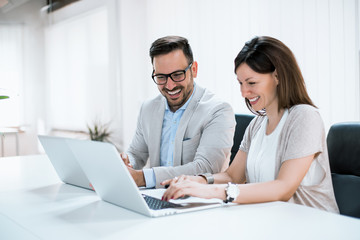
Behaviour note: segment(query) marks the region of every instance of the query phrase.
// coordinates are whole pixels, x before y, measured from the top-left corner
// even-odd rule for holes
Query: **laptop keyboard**
[[[150,209],[157,210],[163,209],[166,208],[173,208],[180,207],[183,205],[178,204],[170,203],[172,202],[163,201],[159,199],[146,195],[143,194],[143,196]]]

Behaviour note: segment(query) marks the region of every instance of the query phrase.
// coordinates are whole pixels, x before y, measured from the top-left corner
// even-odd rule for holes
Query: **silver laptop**
[[[90,182],[86,176],[68,145],[66,138],[50,136],[43,136],[39,135],[38,137],[47,155],[60,179],[65,183],[84,188],[92,190],[89,185]]]
[[[93,186],[95,190],[102,200],[133,211],[152,217],[156,217],[186,212],[211,208],[223,206],[222,201],[218,199],[213,199],[209,200],[191,197],[183,200],[172,200],[172,202],[166,202],[156,198],[143,194],[149,191],[140,191],[130,174],[128,170],[116,149],[112,144],[108,143],[72,139],[68,139],[67,142]],[[157,207],[152,206],[153,202]],[[161,206],[164,204],[169,206]]]

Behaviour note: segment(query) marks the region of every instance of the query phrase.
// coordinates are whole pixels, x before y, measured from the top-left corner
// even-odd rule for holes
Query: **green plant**
[[[102,125],[99,121],[95,121],[92,128],[88,124],[87,126],[89,135],[91,140],[96,141],[106,142],[110,142],[109,139],[111,135],[111,131],[109,131],[109,123],[103,124]]]

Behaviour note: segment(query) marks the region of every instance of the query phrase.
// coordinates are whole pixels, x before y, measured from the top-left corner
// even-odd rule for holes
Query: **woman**
[[[235,59],[235,70],[242,94],[249,109],[257,115],[252,121],[247,128],[238,152],[229,168],[224,172],[210,176],[206,174],[202,176],[181,176],[177,178],[164,181],[162,185],[171,184],[162,198],[166,200],[175,199],[187,195],[205,198],[217,198],[222,199],[226,202],[247,203],[255,203],[275,201],[287,201],[338,213],[339,211],[336,203],[332,186],[323,122],[316,107],[311,100],[307,93],[304,80],[295,58],[290,49],[278,40],[270,37],[257,37],[247,42]],[[214,184],[205,184],[209,178],[214,178]]]

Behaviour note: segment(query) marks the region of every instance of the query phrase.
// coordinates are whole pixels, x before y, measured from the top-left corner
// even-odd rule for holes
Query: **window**
[[[23,29],[22,25],[14,24],[9,25],[0,25],[0,95],[10,96],[10,99],[0,100],[0,114],[1,112],[0,123],[0,127],[12,127],[19,126],[21,122],[21,94],[20,90],[22,85],[22,76],[23,72],[22,59],[23,52],[22,43],[22,39]]]
[[[109,73],[108,29],[106,8],[101,8],[57,23],[49,26],[46,32],[46,43],[47,79],[49,83],[46,99],[50,100],[47,107],[51,128],[70,130],[85,130],[87,124],[92,124],[94,120],[99,120],[103,122],[108,122],[111,118],[110,114],[111,100]]]

